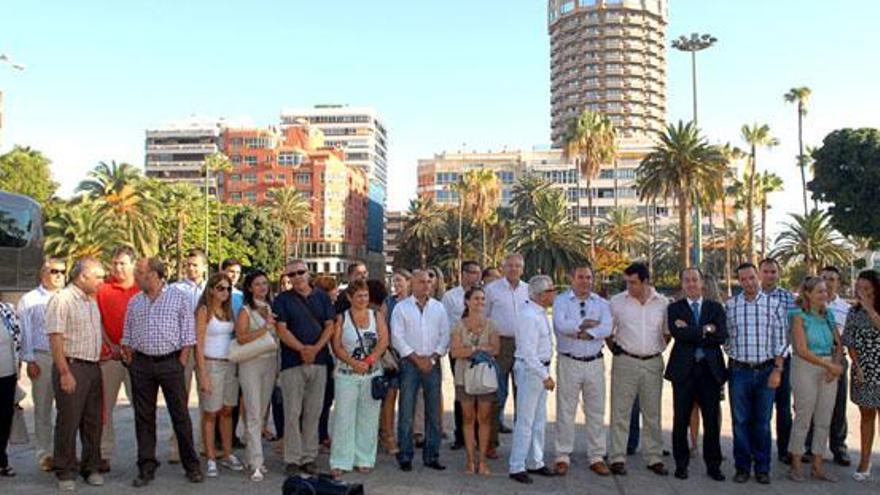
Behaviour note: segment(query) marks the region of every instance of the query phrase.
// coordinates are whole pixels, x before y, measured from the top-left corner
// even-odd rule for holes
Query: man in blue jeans
[[[400,469],[406,472],[412,471],[412,459],[414,455],[413,429],[416,395],[420,388],[424,393],[426,441],[423,450],[423,464],[427,467],[438,471],[446,469],[439,462],[441,415],[440,407],[441,387],[440,357],[446,354],[450,337],[450,327],[447,312],[442,304],[429,296],[430,284],[428,271],[418,270],[413,273],[411,281],[411,296],[396,305],[391,316],[392,342],[400,357],[400,390],[398,426],[398,439],[400,451],[397,456]]]
[[[760,290],[757,267],[750,263],[744,263],[737,268],[737,277],[744,291],[726,302],[726,309],[729,338],[726,350],[729,357],[730,378],[729,385],[733,423],[735,473],[734,482],[741,483],[748,481],[754,465],[755,480],[762,484],[770,484],[771,443],[770,424],[775,393],[782,379],[784,356],[787,350],[786,313],[783,305]]]

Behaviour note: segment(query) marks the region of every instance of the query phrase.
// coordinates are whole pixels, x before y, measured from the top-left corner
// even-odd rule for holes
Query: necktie
[[[695,324],[699,327],[700,321],[700,305],[697,301],[691,302],[691,308]],[[701,347],[697,347],[694,354],[695,359],[697,362],[702,361],[705,357],[704,351]]]

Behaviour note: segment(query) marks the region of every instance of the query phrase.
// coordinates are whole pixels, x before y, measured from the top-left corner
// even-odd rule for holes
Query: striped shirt
[[[122,345],[129,346],[134,350],[152,356],[163,356],[196,344],[194,312],[190,310],[188,295],[182,291],[171,288],[166,285],[161,290],[157,298],[152,302],[144,291],[133,297],[129,303],[121,341]]]
[[[46,327],[45,317],[47,305],[54,293],[41,285],[23,296],[18,303],[17,308],[21,330],[21,346],[22,350],[21,359],[26,362],[35,362],[35,352],[50,352],[49,342],[45,331]]]
[[[726,304],[728,339],[725,349],[731,359],[752,364],[758,364],[785,354],[788,346],[786,310],[779,299],[775,299],[760,291],[754,300],[748,302],[743,292],[728,300]]]
[[[61,334],[63,338],[64,355],[69,358],[95,362],[99,360],[103,340],[100,312],[95,299],[87,295],[78,287],[74,284],[70,284],[49,300],[46,310],[46,333],[49,337],[54,334]]]

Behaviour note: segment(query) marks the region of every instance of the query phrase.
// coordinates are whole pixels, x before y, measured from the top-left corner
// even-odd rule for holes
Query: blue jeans
[[[514,429],[509,464],[509,470],[511,474],[544,467],[544,448],[546,417],[546,404],[547,392],[541,379],[537,374],[528,370],[522,361],[516,360],[513,370],[518,389],[516,400],[516,408],[517,412]]]
[[[423,450],[423,462],[427,464],[438,461],[441,439],[440,427],[441,421],[440,415],[441,379],[440,364],[435,364],[429,373],[424,374],[408,359],[401,359],[398,428],[398,440],[400,451],[397,456],[398,463],[411,463],[414,456],[413,425],[416,397],[419,390],[423,390],[425,409],[425,428],[426,438]]]
[[[751,369],[731,367],[729,384],[733,429],[735,467],[737,471],[751,472],[753,461],[755,473],[766,473],[770,472],[771,450],[771,442],[770,422],[773,406],[775,391],[767,386],[768,378],[774,366],[768,366],[762,369]]]

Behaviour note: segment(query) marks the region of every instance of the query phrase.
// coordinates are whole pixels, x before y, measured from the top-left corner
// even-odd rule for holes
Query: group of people
[[[557,295],[556,282],[544,274],[523,282],[523,256],[509,254],[499,271],[468,260],[461,265],[459,285],[446,292],[440,269],[396,270],[391,279],[391,295],[382,281],[370,279],[364,262],[350,264],[344,289],[325,276],[314,280],[302,259],[287,263],[277,284],[257,268],[243,275],[240,262],[228,259],[210,276],[204,252],[187,252],[182,279],[170,284],[166,266],[158,257],[139,258],[126,246],[113,251],[109,278],[97,258],[81,258],[71,268],[55,257],[44,260],[39,286],[21,299],[17,307],[0,303],[0,478],[16,475],[5,455],[21,363],[31,381],[34,406],[36,463],[45,471],[54,471],[61,491],[75,491],[77,477],[99,487],[114,458],[113,410],[123,385],[134,410],[138,474],[132,485],[149,486],[158,471],[156,417],[160,388],[174,429],[169,462],[179,462],[191,483],[219,475],[220,467],[262,481],[266,473],[263,446],[270,409],[282,447],[286,475],[315,474],[321,445],[329,448],[329,468],[334,477],[373,470],[379,448],[395,456],[401,471],[411,471],[417,447],[426,468],[440,470],[444,401],[454,399],[454,449],[465,451],[467,474],[489,475],[501,434],[512,434],[507,472],[515,482],[532,483],[532,476],[565,476],[575,458],[575,414],[580,405],[585,417],[586,467],[599,476],[627,475],[627,457],[640,445],[646,467],[657,475],[666,476],[661,422],[663,379],[670,380],[673,394],[672,452],[675,477],[687,480],[700,422],[703,426],[702,455],[708,477],[722,482],[721,403],[726,394],[732,416],[734,481],[768,483],[772,454],[771,418],[775,409],[777,458],[790,466],[789,479],[805,481],[803,462],[811,463],[811,478],[834,482],[838,478],[822,464],[828,447],[836,464],[848,465],[846,411],[848,390],[861,413],[861,456],[853,478],[867,481],[880,393],[880,275],[869,269],[858,275],[853,306],[839,296],[841,273],[833,266],[805,280],[795,294],[778,286],[780,267],[773,258],[736,268],[741,292],[723,303],[708,289],[700,268],[683,269],[679,298],[673,301],[653,288],[648,267],[636,262],[622,272],[626,290],[607,299],[594,292],[592,266],[583,262],[569,270],[569,289]],[[551,392],[556,398],[554,457],[549,466],[544,460],[547,401]],[[196,435],[187,409],[193,376],[197,387],[200,411]],[[443,397],[443,358],[449,358],[455,398]],[[512,395],[515,411],[513,427],[506,425],[505,405]],[[238,441],[246,445],[244,462],[233,453]],[[606,353],[610,353],[610,395],[606,386]],[[610,424],[605,427],[606,396],[610,396]],[[77,433],[83,450],[77,457]]]

